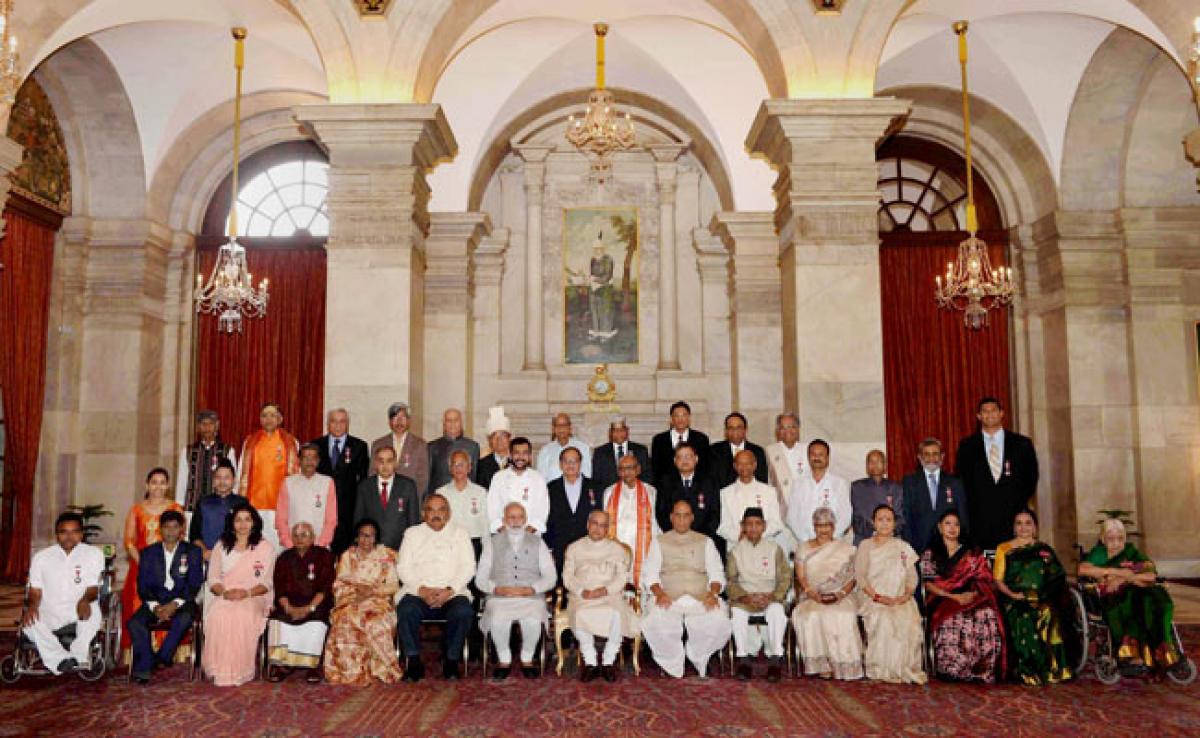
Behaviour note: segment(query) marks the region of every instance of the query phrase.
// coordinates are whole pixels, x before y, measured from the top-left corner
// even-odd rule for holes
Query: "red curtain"
[[[231,444],[240,445],[248,433],[258,428],[259,406],[268,401],[279,403],[284,415],[284,425],[303,442],[322,434],[326,284],[326,254],[324,248],[288,246],[270,247],[247,245],[247,261],[256,283],[262,278],[269,278],[270,300],[266,317],[259,319],[243,318],[243,333],[219,333],[216,315],[198,315],[197,348],[196,409],[214,409],[221,418],[221,436]],[[208,278],[217,254],[216,246],[199,248],[199,273]]]
[[[0,577],[7,581],[24,581],[29,564],[32,535],[33,492],[44,406],[49,299],[53,276],[53,252],[56,229],[10,207],[3,212],[8,228],[0,244],[0,261],[4,266],[0,276],[0,368],[0,390],[3,396],[5,442],[4,446],[3,501],[0,524]]]
[[[934,298],[934,277],[945,272],[946,264],[956,259],[957,247],[966,233],[886,233],[880,249],[881,289],[889,477],[897,480],[916,468],[916,444],[929,435],[940,439],[946,448],[946,467],[951,469],[959,440],[976,429],[975,408],[981,396],[996,396],[1009,408],[1009,310],[991,311],[989,326],[978,332],[965,327],[962,312],[939,309]],[[1006,241],[1002,232],[981,235],[988,244],[993,264],[1003,264]]]

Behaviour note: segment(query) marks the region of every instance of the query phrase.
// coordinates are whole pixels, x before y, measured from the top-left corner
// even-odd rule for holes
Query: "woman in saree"
[[[921,571],[924,580],[934,651],[936,676],[947,680],[996,682],[1005,672],[1005,640],[1001,615],[995,598],[993,579],[986,558],[963,534],[957,510],[947,509],[939,518],[936,532],[929,548],[922,556]]]
[[[263,538],[263,522],[259,514],[249,503],[240,502],[231,509],[219,543],[215,546],[210,557],[207,586],[212,596],[204,609],[204,638],[202,660],[205,673],[213,678],[215,686],[238,686],[252,680],[255,675],[259,639],[265,630],[267,615],[273,605],[271,596],[275,556],[273,546]]]
[[[139,609],[142,603],[137,591],[137,581],[141,551],[152,544],[160,542],[159,521],[161,514],[169,509],[183,513],[183,508],[170,497],[169,473],[166,469],[159,467],[153,469],[146,475],[144,499],[132,506],[126,518],[123,537],[123,543],[127,556],[129,567],[121,593],[122,611],[130,617]],[[192,656],[190,644],[183,644],[175,651],[175,662],[185,661]],[[127,661],[131,651],[130,636],[127,628],[122,630],[122,647]],[[166,635],[165,630],[152,633],[155,649],[159,648]]]
[[[895,511],[885,503],[875,508],[872,517],[874,535],[859,544],[854,570],[864,597],[859,611],[863,618],[867,638],[865,669],[867,678],[886,682],[924,684],[928,680],[923,668],[924,634],[920,615],[914,595],[918,583],[917,568],[918,556],[908,543],[895,536]]]
[[[399,589],[396,552],[377,542],[379,533],[378,525],[373,520],[362,520],[356,526],[355,544],[341,555],[333,588],[335,604],[330,617],[330,629],[324,657],[325,678],[329,683],[365,686],[377,681],[384,683],[397,683],[403,675],[399,667],[395,645],[397,618],[392,600]]]
[[[998,545],[993,566],[993,577],[1002,595],[1001,604],[1005,628],[1008,634],[1009,664],[1013,677],[1030,686],[1066,681],[1072,676],[1061,631],[1060,604],[1066,588],[1065,571],[1052,548],[1037,539],[1038,522],[1034,512],[1028,509],[1017,513],[1013,523],[1014,539]]]
[[[1079,575],[1096,579],[1099,586],[1104,618],[1118,652],[1118,662],[1124,673],[1133,674],[1152,668],[1158,674],[1180,662],[1179,644],[1175,641],[1173,627],[1173,603],[1165,588],[1157,583],[1155,563],[1128,541],[1125,526],[1117,517],[1103,520],[1101,538],[1080,564]]]
[[[827,507],[819,507],[813,513],[814,539],[799,544],[795,556],[795,574],[798,597],[792,616],[806,674],[846,680],[862,679],[862,647],[855,602],[850,596],[855,589],[854,546],[847,542],[833,539],[836,521],[833,511]]]

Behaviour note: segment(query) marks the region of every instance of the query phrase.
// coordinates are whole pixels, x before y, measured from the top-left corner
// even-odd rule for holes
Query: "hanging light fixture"
[[[257,318],[265,316],[269,299],[267,279],[263,279],[258,288],[254,288],[251,274],[248,269],[245,248],[238,243],[237,201],[239,192],[239,174],[242,80],[244,64],[244,43],[247,33],[246,28],[234,28],[236,82],[232,185],[230,201],[231,205],[228,226],[228,240],[220,249],[211,274],[205,283],[201,274],[197,276],[195,299],[197,313],[219,315],[218,322],[220,332],[230,333],[242,331],[242,316]]]
[[[17,93],[21,84],[21,76],[19,68],[18,41],[12,29],[11,22],[13,11],[13,0],[0,0],[0,103],[5,111],[9,111],[15,102]]]
[[[605,88],[605,40],[608,30],[607,23],[595,23],[593,27],[596,39],[596,86],[590,93],[586,110],[582,118],[568,117],[566,139],[589,158],[594,176],[603,181],[611,167],[610,154],[614,151],[632,149],[636,144],[636,134],[629,114],[620,115],[615,109],[613,94]]]
[[[961,71],[967,194],[966,214],[968,238],[960,243],[956,262],[948,263],[944,281],[941,276],[936,277],[936,298],[940,308],[964,311],[964,324],[970,329],[979,330],[988,324],[989,309],[998,309],[1012,302],[1014,294],[1011,268],[991,267],[987,244],[976,236],[978,226],[974,198],[969,99],[967,81],[967,21],[958,21],[952,26],[959,39],[959,59]]]

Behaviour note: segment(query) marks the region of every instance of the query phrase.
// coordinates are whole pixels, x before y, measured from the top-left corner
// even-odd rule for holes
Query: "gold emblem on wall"
[[[385,15],[391,0],[355,0],[355,3],[361,16],[366,17],[381,17]]]
[[[588,383],[587,388],[588,399],[593,409],[612,410],[616,409],[614,402],[616,395],[616,385],[608,374],[608,364],[598,364],[594,370],[594,374]]]

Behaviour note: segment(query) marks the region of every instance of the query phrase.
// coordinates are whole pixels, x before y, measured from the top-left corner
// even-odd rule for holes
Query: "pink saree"
[[[248,591],[261,584],[267,588],[267,593],[235,601],[213,596],[207,600],[204,615],[204,635],[202,661],[205,673],[212,678],[216,686],[238,686],[254,679],[258,640],[264,630],[273,599],[271,590],[273,581],[274,551],[270,543],[263,539],[258,545],[243,552],[234,552],[232,564],[223,544],[217,544],[212,551],[206,586],[210,588],[218,583],[227,589],[244,589]]]

